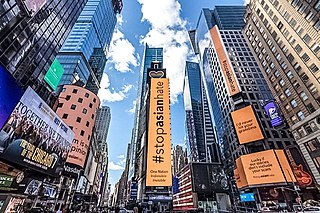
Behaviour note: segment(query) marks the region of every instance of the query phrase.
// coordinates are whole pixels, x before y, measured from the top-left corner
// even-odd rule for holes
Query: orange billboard
[[[259,140],[264,139],[262,132],[255,115],[253,109],[251,105],[245,107],[235,111],[231,112],[231,114],[234,125],[238,139],[240,144],[243,144],[256,141]]]
[[[237,187],[240,188],[251,186],[280,183],[296,182],[293,172],[291,168],[285,155],[283,150],[267,150],[261,152],[253,153],[241,156],[236,160],[236,164],[237,168],[235,171],[235,176]]]
[[[170,129],[170,118],[169,85],[169,78],[151,78],[150,99],[148,134],[147,157],[146,186],[172,186],[171,159],[171,152]]]
[[[226,51],[221,39],[219,31],[217,25],[210,30],[210,34],[217,54],[221,69],[223,73],[229,94],[231,96],[232,96],[239,93],[240,89],[235,77],[234,71],[229,59]]]

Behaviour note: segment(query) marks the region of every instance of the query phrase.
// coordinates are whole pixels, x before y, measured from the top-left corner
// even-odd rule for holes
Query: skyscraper
[[[92,70],[98,81],[99,82],[101,82],[102,77],[105,66],[107,61],[105,52],[104,52],[103,48],[94,48],[94,51],[89,60],[89,64]],[[86,86],[89,90],[96,94],[98,94],[99,87],[98,86],[95,82],[92,75],[90,75],[89,79]]]
[[[173,147],[172,152],[172,167],[172,172],[174,176],[187,164],[187,159],[186,152],[181,145],[177,145]]]
[[[200,71],[199,63],[190,62],[186,62],[185,75],[184,94],[184,98],[186,114],[187,142],[190,152],[190,157],[191,161],[196,162],[211,162],[220,163],[220,157],[215,138],[213,123],[210,115],[208,101],[207,103],[206,92],[204,89]]]
[[[274,98],[271,93],[262,73],[246,41],[242,32],[237,25],[234,30],[232,25],[224,24],[224,22],[231,23],[233,19],[235,23],[244,18],[245,8],[244,6],[217,7],[213,10],[204,9],[200,16],[196,30],[190,32],[192,45],[198,57],[205,90],[208,98],[209,111],[213,117],[216,129],[218,141],[221,149],[225,170],[229,176],[231,187],[233,187],[235,182],[233,171],[235,167],[235,160],[250,153],[254,153],[270,149],[289,149],[289,147],[295,147],[296,143],[286,126],[281,126],[274,128],[272,122],[265,111],[267,103],[272,102]],[[243,141],[238,130],[240,123],[233,123],[237,120],[230,116],[242,109],[249,109],[252,109],[252,117],[247,121],[257,120],[257,125],[255,128],[255,137],[250,141]],[[231,15],[228,19],[220,20],[218,14],[223,11],[232,14],[239,14],[236,16]],[[308,179],[312,180],[309,171],[304,167],[306,173],[308,173]],[[254,190],[265,190],[258,187],[253,187]],[[237,192],[237,188],[233,188],[231,192]],[[252,134],[245,130],[247,136]],[[243,11],[240,13],[235,13],[232,11]],[[294,167],[294,162],[290,162],[292,167]],[[263,185],[268,187],[271,183]],[[300,156],[298,151],[295,155]],[[245,113],[242,117],[249,114]],[[243,187],[238,185],[239,189]]]
[[[88,0],[88,1],[62,48],[57,57],[57,59],[61,64],[64,69],[64,72],[59,85],[70,84],[80,81],[86,84],[91,75],[91,79],[90,84],[95,83],[98,88],[99,86],[99,82],[94,72],[90,66],[89,61],[90,58],[94,52],[94,48],[100,48],[107,52],[111,41],[113,32],[116,24],[116,14],[121,12],[122,6],[122,1],[104,0]]]
[[[68,0],[59,0],[37,1],[38,11],[31,8],[27,1],[22,1],[15,0],[11,1],[1,1],[0,6],[1,15],[0,22],[0,61],[21,85],[26,86],[35,86],[39,95],[45,98],[50,96],[50,92],[43,84],[43,80],[45,73],[49,68],[60,49],[70,31],[75,23],[87,0],[80,0],[76,2]]]
[[[260,1],[252,0],[248,7],[248,11],[245,16],[246,24],[244,31],[246,37],[251,45],[254,54],[262,70],[266,80],[284,115],[292,133],[300,148],[318,184],[320,184],[320,114],[320,70],[319,72],[320,65],[320,1],[295,0],[279,1]]]

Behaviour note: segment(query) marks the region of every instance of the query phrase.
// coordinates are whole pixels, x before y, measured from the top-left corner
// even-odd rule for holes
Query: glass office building
[[[57,57],[58,60],[64,68],[64,74],[61,79],[60,85],[68,84],[72,84],[80,80],[83,84],[87,84],[90,74],[98,87],[99,83],[88,61],[94,52],[94,48],[101,48],[107,53],[110,44],[117,20],[115,15],[120,12],[119,6],[115,1],[109,0],[88,0],[76,23],[63,46]]]
[[[57,0],[37,1],[40,10],[36,11],[28,7],[28,1],[14,0],[6,0],[0,2],[0,61],[11,73],[18,82],[24,86],[30,85],[36,87],[40,96],[50,96],[48,89],[42,87],[44,75],[49,68],[63,44],[85,5],[86,0],[73,1],[71,0]]]

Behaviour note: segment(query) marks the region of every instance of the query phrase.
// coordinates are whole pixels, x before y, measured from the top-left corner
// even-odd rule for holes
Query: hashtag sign
[[[164,161],[164,157],[158,155],[154,155],[156,156],[153,156],[153,161],[156,163],[163,163]]]

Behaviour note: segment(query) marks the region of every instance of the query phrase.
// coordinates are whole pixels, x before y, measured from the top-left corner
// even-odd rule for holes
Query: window
[[[285,91],[286,96],[289,97],[291,94],[290,90],[287,88]]]
[[[310,70],[314,73],[318,72],[319,70],[319,68],[314,64],[316,63],[312,63],[309,68],[310,68]]]
[[[61,108],[63,105],[63,103],[59,103],[58,106],[58,108]]]
[[[84,108],[82,112],[83,114],[87,114],[87,109]]]
[[[77,94],[78,90],[77,89],[73,89],[72,93]]]
[[[310,57],[305,53],[304,53],[301,58],[303,58],[301,59],[305,62],[308,62],[310,59]]]
[[[316,111],[313,105],[312,104],[308,104],[306,107],[309,113],[312,113]]]
[[[89,103],[89,107],[92,108],[93,106],[93,104],[91,103]]]
[[[320,30],[320,19],[315,23],[314,27],[318,32]]]
[[[69,95],[67,95],[65,99],[68,100],[70,100],[71,96]]]
[[[81,118],[79,117],[77,117],[76,122],[80,123],[81,122]]]
[[[316,43],[311,47],[313,48],[311,48],[314,53],[317,54],[319,51],[320,53],[320,45],[317,43]]]
[[[62,117],[63,119],[67,119],[68,118],[68,114],[64,113]]]
[[[292,99],[290,103],[292,107],[293,108],[294,108],[298,106],[298,105],[295,99],[293,99],[293,101]]]
[[[93,115],[92,113],[91,118],[94,119],[94,114]]]
[[[96,98],[95,99],[94,97],[93,102],[96,103]]]
[[[311,39],[311,38],[307,33],[303,38],[303,39],[308,45],[310,43]]]
[[[308,99],[308,97],[305,92],[302,92],[301,91],[300,96],[302,99],[304,101]]]
[[[300,120],[303,120],[305,117],[303,112],[301,111],[300,110],[297,114]]]
[[[285,82],[282,78],[279,82],[280,85],[283,86],[285,85]]]
[[[298,44],[297,44],[294,49],[295,49],[297,53],[301,53],[302,49],[302,47]]]
[[[295,116],[293,116],[290,118],[293,123],[296,123],[297,121],[297,117]]]
[[[90,123],[88,120],[86,123],[87,128],[88,126],[89,128]]]
[[[285,109],[288,111],[290,111],[290,105],[288,103],[286,106],[285,104]]]
[[[301,14],[306,10],[307,6],[303,4],[302,4],[299,9],[298,12]]]
[[[313,94],[317,93],[317,89],[315,85],[313,84],[311,84],[308,89],[309,89],[309,91]]]
[[[76,109],[76,105],[72,104],[71,107],[72,110],[75,110]]]
[[[301,76],[301,79],[305,82],[306,82],[310,79],[309,78],[304,72]]]
[[[293,78],[293,75],[291,71],[289,70],[286,74],[290,80],[291,79]]]
[[[83,136],[84,136],[85,132],[84,130],[81,130],[80,135]]]
[[[308,21],[311,21],[315,15],[315,12],[314,14],[311,10],[306,17],[307,22]]]
[[[78,98],[78,102],[81,103],[83,102],[83,99],[82,98]]]
[[[314,6],[317,11],[320,11],[320,0],[318,0],[317,4]]]
[[[293,87],[296,89],[297,89],[301,86],[300,85],[296,79],[293,83]]]
[[[89,94],[87,93],[85,93],[85,97],[88,98],[89,98]]]

